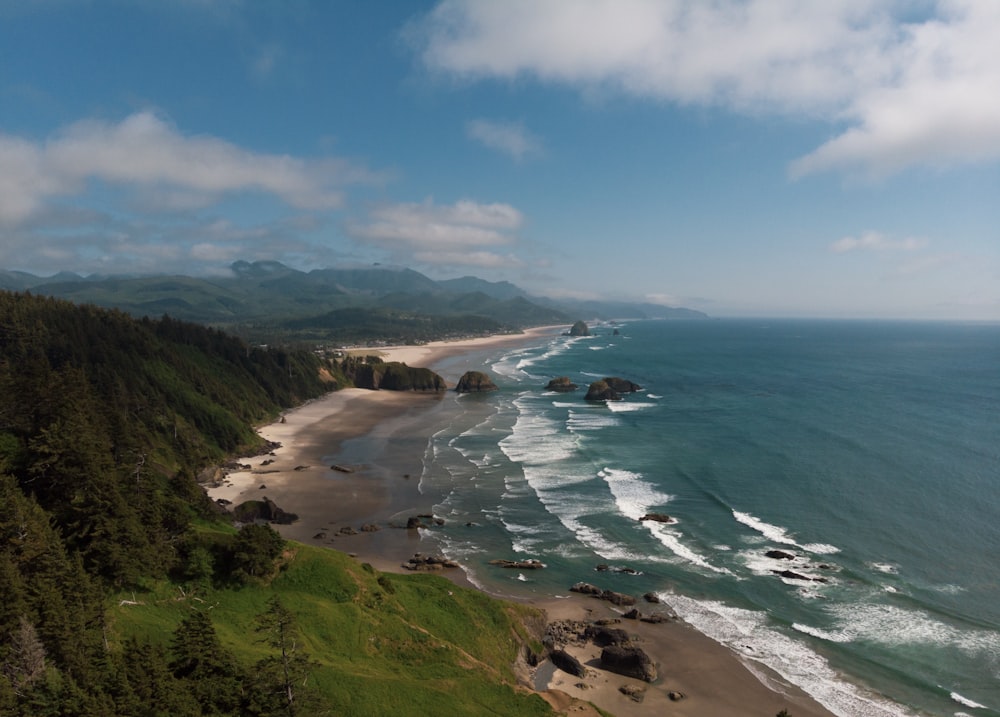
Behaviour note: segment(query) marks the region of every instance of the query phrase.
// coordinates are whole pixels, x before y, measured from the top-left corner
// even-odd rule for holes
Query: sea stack
[[[569,335],[574,337],[583,336],[591,336],[589,328],[584,321],[580,320],[573,324],[569,331]]]
[[[467,371],[460,379],[455,390],[459,393],[480,393],[494,391],[499,389],[485,373],[478,371]]]
[[[574,391],[578,388],[577,384],[571,382],[569,378],[565,376],[561,376],[550,380],[546,387],[546,390],[558,392],[570,392]]]

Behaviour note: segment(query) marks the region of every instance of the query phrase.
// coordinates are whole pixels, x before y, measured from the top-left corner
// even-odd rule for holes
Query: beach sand
[[[238,503],[267,496],[285,511],[298,514],[298,522],[274,527],[286,538],[341,550],[383,571],[404,572],[403,563],[417,552],[430,552],[434,545],[420,536],[423,531],[405,528],[408,517],[432,512],[418,488],[426,443],[438,424],[442,398],[436,395],[346,389],[324,396],[285,413],[282,420],[259,429],[265,439],[282,444],[272,454],[236,459],[251,469],[230,473],[220,485],[207,488],[210,497]],[[652,685],[597,668],[600,649],[589,643],[572,641],[562,647],[588,667],[586,678],[577,678],[546,663],[537,668],[533,684],[558,711],[576,715],[597,714],[586,702],[620,717],[655,715],[731,717],[772,717],[785,708],[792,717],[833,717],[830,713],[798,689],[784,684],[757,664],[750,671],[738,655],[678,620],[654,624],[622,618],[617,627],[626,630],[657,664],[660,678]],[[493,347],[527,345],[546,335],[555,335],[566,327],[546,327],[517,335],[367,350],[386,359],[436,369],[450,385],[470,366],[459,359]],[[572,595],[528,601],[546,612],[550,621],[621,619],[621,609],[591,597]],[[462,586],[473,587],[460,569],[438,572]],[[643,615],[670,611],[667,605],[636,605]],[[641,691],[640,703],[619,691],[625,685]],[[670,692],[682,693],[684,699],[670,700]]]

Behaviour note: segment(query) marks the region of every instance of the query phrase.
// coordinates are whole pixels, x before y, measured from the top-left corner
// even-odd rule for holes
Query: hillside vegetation
[[[514,608],[426,577],[380,576],[333,552],[286,544],[269,526],[249,524],[236,530],[208,499],[193,478],[202,467],[259,445],[253,426],[281,410],[349,382],[340,365],[307,352],[257,348],[212,329],[167,318],[135,320],[125,313],[0,291],[0,603],[0,715],[384,714],[425,706],[441,714],[531,714],[546,710],[537,698],[516,692],[509,667],[526,636]]]

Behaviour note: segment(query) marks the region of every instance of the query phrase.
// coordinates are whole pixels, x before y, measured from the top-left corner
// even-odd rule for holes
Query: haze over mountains
[[[204,277],[173,275],[116,276],[82,276],[66,271],[44,278],[24,272],[0,270],[0,288],[48,295],[82,303],[123,310],[135,316],[171,317],[221,327],[252,338],[274,337],[351,342],[382,338],[409,341],[514,331],[530,326],[571,322],[579,318],[598,319],[651,318],[689,319],[707,317],[701,311],[646,303],[558,300],[531,295],[508,281],[491,282],[473,276],[437,281],[411,269],[380,264],[300,271],[275,261],[236,261],[228,274]]]

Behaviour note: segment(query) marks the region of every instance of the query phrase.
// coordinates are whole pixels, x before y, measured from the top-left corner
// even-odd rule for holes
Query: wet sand
[[[345,389],[286,412],[284,420],[259,429],[263,438],[282,444],[273,454],[237,459],[251,470],[231,473],[221,485],[208,489],[210,497],[238,502],[267,496],[285,511],[298,514],[299,520],[290,525],[275,526],[284,537],[347,552],[383,571],[404,572],[403,563],[416,552],[432,552],[435,543],[420,536],[425,531],[405,528],[408,517],[432,512],[418,488],[426,444],[447,413],[446,399],[436,395]],[[797,689],[783,684],[758,665],[748,669],[739,656],[678,620],[655,624],[625,619],[615,626],[627,630],[658,665],[659,679],[651,685],[597,668],[600,649],[591,644],[570,642],[563,647],[588,667],[586,678],[575,677],[543,663],[535,676],[535,685],[557,710],[582,715],[597,714],[583,703],[589,702],[619,717],[658,715],[733,717],[771,717],[784,708],[794,717],[832,717],[830,713]],[[520,335],[367,350],[388,359],[436,369],[452,385],[464,370],[460,357],[499,346],[524,345],[566,329],[549,327]],[[567,596],[528,601],[547,612],[550,621],[621,618],[621,610],[604,601],[571,593]],[[641,603],[637,606],[644,615],[669,612],[669,606]],[[471,587],[462,570],[439,572],[458,584]],[[642,702],[636,702],[619,691],[626,684],[642,691]],[[681,693],[684,699],[670,700],[669,692]]]

